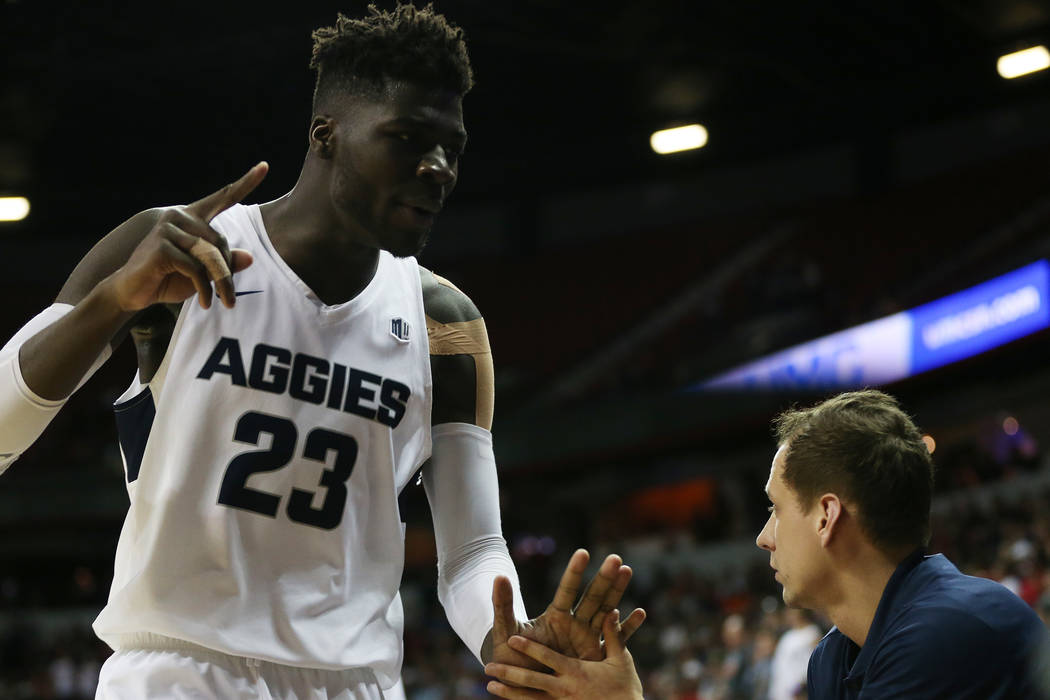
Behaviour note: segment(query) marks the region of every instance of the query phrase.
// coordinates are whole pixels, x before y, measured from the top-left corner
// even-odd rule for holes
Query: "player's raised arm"
[[[229,250],[222,236],[209,226],[211,219],[249,194],[266,175],[267,165],[261,162],[237,181],[187,206],[148,210],[136,215],[107,235],[84,257],[66,282],[53,305],[28,322],[0,351],[0,471],[33,443],[67,399],[108,357],[112,346],[123,337],[122,331],[138,311],[156,303],[177,303],[197,293],[203,306],[210,306],[213,280],[218,294],[228,307],[235,301],[231,274],[251,264],[250,254]]]

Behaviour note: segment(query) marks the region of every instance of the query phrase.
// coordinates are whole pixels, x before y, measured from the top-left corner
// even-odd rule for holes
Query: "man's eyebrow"
[[[468,139],[467,131],[457,128],[450,129],[440,121],[412,115],[406,115],[391,119],[388,123],[392,125],[402,124],[420,127],[448,130],[465,144]]]

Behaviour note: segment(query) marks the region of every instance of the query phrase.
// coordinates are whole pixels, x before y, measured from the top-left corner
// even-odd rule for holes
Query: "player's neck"
[[[309,187],[304,187],[302,176],[294,189],[280,198],[260,206],[260,211],[267,234],[277,253],[323,302],[330,305],[341,303],[353,298],[366,287],[374,275],[378,264],[379,252],[376,248],[359,244],[334,218],[327,215],[325,208],[312,201]]]
[[[877,554],[873,556],[858,557],[836,571],[835,580],[828,588],[833,596],[822,606],[822,611],[836,626],[845,635],[859,646],[863,647],[889,579],[895,571],[897,563],[886,557]]]

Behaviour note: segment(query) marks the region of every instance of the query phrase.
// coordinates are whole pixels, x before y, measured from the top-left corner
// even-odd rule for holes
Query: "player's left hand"
[[[527,655],[553,672],[547,673],[496,663],[486,664],[485,673],[498,679],[487,683],[487,690],[494,695],[509,700],[643,700],[643,689],[630,653],[622,643],[618,610],[605,615],[604,631],[607,642],[607,655],[603,661],[588,661],[569,658],[533,641],[517,636],[510,637],[509,643],[513,648]]]
[[[513,611],[512,586],[507,577],[497,577],[493,586],[494,621],[491,636],[491,657],[485,661],[534,669],[544,669],[541,664],[529,656],[510,647],[508,641],[511,636],[517,635],[537,642],[568,657],[589,660],[602,660],[605,654],[601,633],[608,613],[617,608],[632,575],[631,567],[623,565],[621,558],[614,554],[606,558],[584,593],[578,605],[573,608],[589,558],[587,550],[579,549],[572,556],[562,576],[552,602],[540,616],[525,622],[516,619]],[[636,609],[616,628],[621,645],[635,632],[645,619],[644,610]]]

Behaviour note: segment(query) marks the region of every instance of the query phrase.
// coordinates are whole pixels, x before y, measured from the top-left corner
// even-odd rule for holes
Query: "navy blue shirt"
[[[809,700],[839,699],[936,698],[995,700],[1033,700],[1049,697],[1041,686],[1047,675],[1046,657],[1050,636],[1039,618],[1023,600],[995,581],[964,575],[942,555],[925,556],[919,549],[897,566],[884,591],[862,649],[834,627],[817,646],[810,658],[808,677]]]

